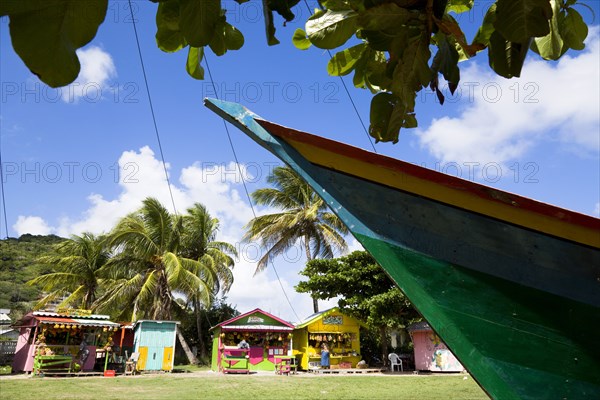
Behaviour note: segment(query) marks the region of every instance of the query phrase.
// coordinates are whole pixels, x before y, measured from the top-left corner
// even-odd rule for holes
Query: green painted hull
[[[290,144],[303,133],[293,132],[289,143],[279,134],[288,129],[258,120],[257,116],[237,104],[210,100],[206,105],[233,123],[260,144],[287,163],[319,193],[355,236],[383,267],[487,393],[495,399],[600,399],[600,348],[597,344],[597,329],[600,325],[600,251],[597,247],[548,234],[440,201],[433,201],[405,190],[401,190],[333,168],[328,159],[310,162],[297,148],[311,156],[321,150],[314,142],[335,148],[337,144],[310,138],[294,147]],[[509,199],[510,195],[472,184],[475,202],[492,192],[493,201]],[[598,235],[598,221],[583,217],[584,222]],[[551,208],[551,217],[569,215],[568,210]],[[547,208],[536,203],[531,206],[533,213]],[[440,184],[453,187],[461,184],[455,180]],[[519,199],[518,206],[526,204],[528,199]],[[376,162],[377,155],[369,155]]]

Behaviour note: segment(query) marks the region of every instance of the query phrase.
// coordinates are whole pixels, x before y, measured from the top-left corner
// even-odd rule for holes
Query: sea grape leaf
[[[265,27],[268,45],[271,46],[279,44],[280,42],[275,36],[276,29],[274,25],[273,12],[269,7],[268,0],[263,0],[263,11],[265,23]]]
[[[519,43],[523,43],[527,41],[532,37],[542,37],[548,34],[550,30],[549,21],[552,16],[552,8],[550,4],[550,0],[497,0],[495,28],[508,42]]]
[[[473,44],[469,45],[464,34],[457,21],[450,15],[445,14],[442,19],[435,19],[436,24],[445,35],[450,36],[458,43],[468,57],[472,57],[479,51],[483,50],[485,46],[479,43],[475,42]]]
[[[204,79],[204,69],[201,65],[204,53],[204,48],[202,47],[198,48],[189,46],[189,48],[186,66],[186,69],[189,75],[195,79],[202,80]]]
[[[561,36],[568,47],[577,50],[583,50],[585,46],[584,41],[588,34],[588,28],[579,12],[571,8],[567,8],[567,12],[565,17],[558,20],[558,24]]]
[[[108,0],[89,0],[84,2],[77,0],[48,0],[43,2],[32,0],[23,0],[19,1],[3,1],[0,5],[0,16],[8,15],[10,20],[9,28],[13,47],[16,52],[33,74],[37,75],[39,79],[54,88],[67,85],[73,82],[79,74],[80,65],[76,50],[84,46],[94,38],[100,25],[104,20],[107,10]]]
[[[276,12],[284,18],[288,22],[294,20],[295,16],[291,9],[294,6],[300,1],[298,0],[268,0],[267,5],[270,10]]]
[[[568,48],[564,44],[563,40],[559,31],[559,20],[561,16],[561,12],[560,8],[561,4],[561,0],[550,0],[553,8],[553,15],[550,21],[550,31],[546,36],[542,37],[534,38],[531,47],[532,50],[537,53],[543,58],[547,60],[556,60],[564,54]]]
[[[494,24],[496,20],[496,5],[494,2],[490,7],[486,13],[482,22],[482,24],[478,30],[474,39],[472,43],[478,43],[486,46],[489,44],[489,40],[494,31],[495,31]]]
[[[295,47],[301,50],[305,50],[311,47],[311,45],[312,45],[310,41],[306,36],[306,32],[302,29],[299,28],[295,30],[295,31],[292,38],[292,41]]]
[[[244,37],[242,33],[235,27],[228,23],[225,23],[224,30],[224,39],[225,45],[228,50],[239,50],[244,44]]]
[[[330,60],[327,67],[328,73],[333,76],[343,76],[349,74],[354,69],[355,65],[362,55],[368,45],[363,43],[346,49],[335,54]]]
[[[211,41],[221,17],[221,4],[220,0],[179,0],[180,6],[180,17],[179,22],[180,30],[188,43],[194,47],[200,47],[208,45]]]
[[[398,108],[399,101],[398,97],[390,93],[383,92],[374,96],[371,101],[370,110],[370,120],[369,133],[377,142],[382,141],[388,141],[392,140],[396,143],[402,124],[401,118],[397,118],[394,114],[398,113],[402,113],[401,106]]]
[[[317,11],[306,23],[306,29],[307,35],[312,44],[319,48],[328,49],[333,49],[342,45],[351,37],[355,34],[357,27],[358,14],[351,10],[336,11],[328,10],[326,11]]]
[[[160,2],[158,8],[156,18],[157,32],[155,36],[157,45],[162,51],[169,52],[175,52],[187,46],[187,43],[179,28],[179,24],[180,8],[178,0],[169,0]]]
[[[498,31],[494,31],[490,38],[488,46],[488,58],[490,67],[498,74],[506,78],[519,77],[531,40],[525,43],[516,43],[507,41]]]
[[[474,4],[474,0],[450,0],[447,5],[446,8],[446,12],[453,12],[457,14],[465,12],[471,10]]]
[[[444,34],[439,32],[436,35],[436,39],[438,47],[438,51],[434,57],[431,68],[434,75],[437,76],[438,71],[443,74],[445,80],[448,82],[451,93],[456,89],[460,80],[460,70],[458,66],[459,55],[455,47]],[[430,86],[433,90],[437,89],[437,79],[433,78]]]
[[[358,23],[362,29],[376,31],[394,31],[400,28],[413,18],[417,20],[420,14],[419,12],[412,12],[393,3],[386,3],[370,8],[359,14]]]

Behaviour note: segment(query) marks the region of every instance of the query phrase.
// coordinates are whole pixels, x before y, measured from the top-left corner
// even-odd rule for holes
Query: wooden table
[[[291,373],[296,374],[297,370],[296,357],[294,356],[276,355],[274,356],[275,366],[275,372],[280,375],[285,374],[287,375]]]
[[[73,361],[73,357],[70,355],[37,355],[34,359],[33,374],[37,374],[53,372],[65,372],[70,373],[72,369]]]

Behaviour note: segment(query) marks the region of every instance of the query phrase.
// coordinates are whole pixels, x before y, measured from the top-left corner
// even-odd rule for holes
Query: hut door
[[[139,354],[140,354],[138,359],[137,366],[138,370],[144,370],[146,369],[146,365],[148,354],[148,347],[146,346],[140,346],[139,349]]]
[[[173,353],[173,347],[164,347],[164,352],[162,366],[162,370],[168,371],[172,371],[173,359],[172,361]]]

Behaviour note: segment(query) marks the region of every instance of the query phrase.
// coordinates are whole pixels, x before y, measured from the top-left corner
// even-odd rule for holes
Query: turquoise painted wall
[[[135,348],[138,352],[140,347],[148,347],[146,363],[144,370],[161,370],[163,364],[164,348],[169,347],[174,347],[176,331],[176,323],[167,321],[141,321],[136,325],[134,338]]]

